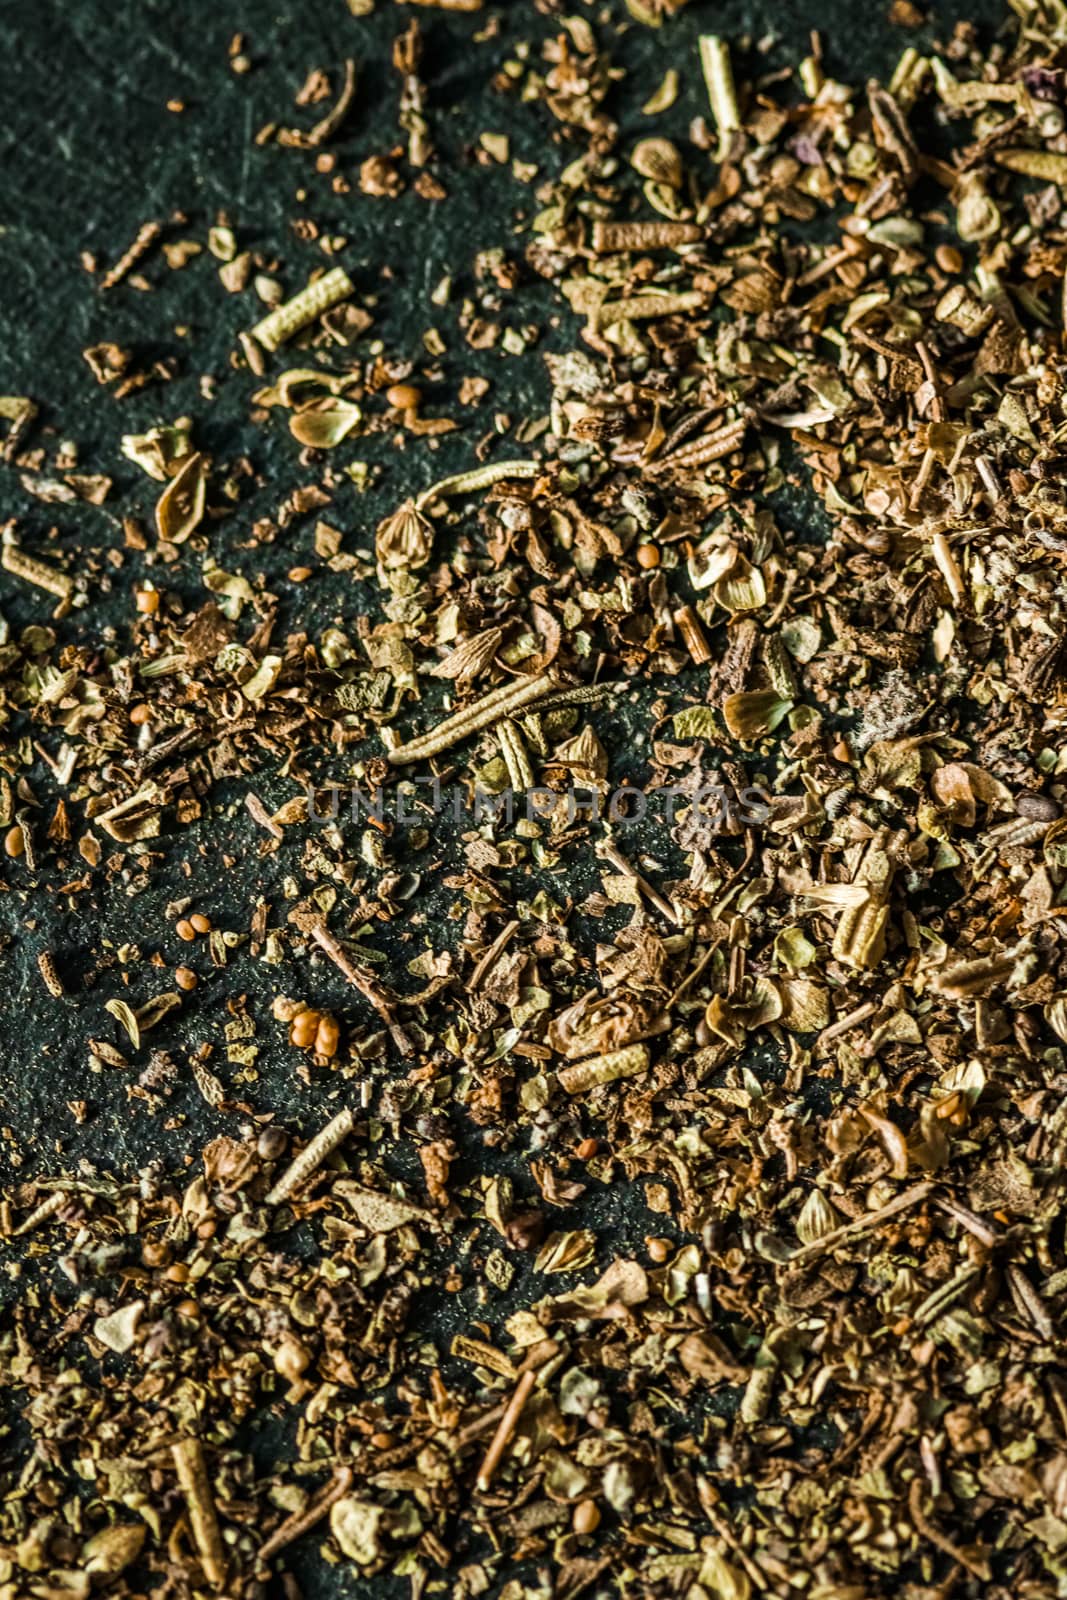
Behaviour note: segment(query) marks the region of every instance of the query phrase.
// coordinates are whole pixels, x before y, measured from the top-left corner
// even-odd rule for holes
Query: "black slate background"
[[[424,441],[350,440],[334,459],[366,458],[380,469],[368,493],[342,490],[325,518],[346,530],[345,549],[369,545],[376,522],[410,492],[474,463],[473,446],[502,411],[516,421],[547,409],[543,351],[569,349],[574,328],[545,285],[528,277],[497,313],[505,325],[540,324],[543,337],[527,356],[472,352],[428,292],[449,271],[456,301],[473,292],[472,255],[497,246],[522,256],[515,215],[538,207],[506,167],[478,165],[471,152],[481,130],[509,133],[512,155],[553,174],[582,147],[558,143],[549,113],[492,89],[492,75],[523,39],[535,58],[563,8],[518,0],[469,17],[380,1],[371,18],[354,20],[343,0],[66,0],[5,0],[0,22],[0,393],[31,395],[43,408],[34,443],[76,440],[82,471],[112,474],[116,488],[103,507],[42,505],[0,468],[0,521],[16,517],[22,543],[33,552],[122,550],[121,514],[138,514],[149,527],[157,487],[119,453],[119,437],[188,413],[200,444],[221,464],[247,453],[258,484],[211,532],[211,554],[227,571],[262,572],[283,603],[276,637],[298,627],[315,638],[325,625],[374,609],[375,594],[323,568],[312,552],[313,516],[294,522],[274,545],[242,549],[250,524],[319,472],[302,466],[283,422],[249,424],[253,376],[230,366],[237,333],[255,318],[252,297],[225,294],[210,254],[173,273],[156,250],[141,268],[157,291],[147,295],[127,284],[103,296],[78,260],[88,250],[110,267],[146,219],[186,216],[166,237],[200,239],[224,211],[240,246],[274,257],[287,293],[300,288],[323,253],[295,236],[292,221],[304,216],[351,241],[340,257],[363,295],[376,294],[374,330],[388,354],[427,364],[421,334],[433,323],[447,334],[442,382],[425,386],[427,414],[452,412],[461,376],[480,371],[493,382],[487,402],[438,448]],[[5,1068],[0,1096],[0,1174],[56,1173],[82,1161],[124,1176],[153,1158],[178,1167],[218,1131],[234,1132],[241,1115],[211,1113],[186,1071],[161,1115],[128,1100],[129,1074],[89,1072],[87,1037],[126,1041],[103,1005],[114,994],[136,1006],[170,982],[141,960],[124,986],[117,965],[86,989],[81,979],[107,940],[162,954],[169,968],[188,957],[163,914],[168,900],[187,894],[221,926],[246,930],[251,905],[262,894],[284,922],[281,880],[299,861],[300,838],[264,862],[238,786],[219,786],[198,825],[166,834],[147,888],[131,897],[118,884],[68,902],[53,890],[85,869],[75,854],[65,870],[45,848],[37,874],[3,860],[0,870],[0,1040]],[[768,64],[796,63],[819,28],[829,71],[853,82],[888,74],[905,45],[929,39],[890,25],[886,0],[859,6],[852,0],[697,0],[659,32],[633,25],[622,2],[575,4],[627,75],[608,103],[628,145],[653,130],[684,140],[690,117],[708,110],[695,47],[698,33],[778,38]],[[219,973],[200,955],[201,988],[148,1038],[184,1062],[189,1045],[213,1043],[212,1067],[227,1081],[223,1032],[229,999],[246,994],[258,1019],[277,990],[305,996],[362,1022],[367,1016],[331,966],[264,967],[241,953]],[[368,200],[355,188],[359,161],[398,142],[391,42],[415,16],[423,29],[429,121],[446,202]],[[292,100],[312,66],[332,72],[350,54],[358,64],[357,103],[333,149],[354,192],[339,198],[306,153],[252,142],[265,122],[310,127],[324,108],[297,109]],[[280,1026],[260,1022],[258,1079],[237,1096],[306,1130],[324,1122],[337,1082],[300,1083]],[[136,577],[147,574],[196,605],[206,598],[194,557],[162,573],[128,550],[108,594],[94,581],[88,608],[56,625],[61,640],[128,626]],[[118,402],[94,380],[80,351],[104,339],[179,361],[179,377]],[[639,1195],[595,1188],[563,1226],[594,1226],[609,1253],[635,1245],[653,1222]],[[413,904],[411,925],[375,939],[393,964],[440,940],[451,894],[439,888],[440,873]],[[49,622],[50,599],[0,572],[0,612],[13,630]],[[419,1331],[441,1342],[476,1311],[472,1301],[428,1292]],[[943,37],[960,16],[991,26],[1002,14],[995,0],[954,0],[932,7],[933,29]],[[639,110],[670,65],[680,70],[683,92],[671,112],[649,120]],[[592,717],[610,748],[626,748],[635,711],[624,703]],[[56,1003],[43,994],[34,956],[52,948],[72,998]],[[385,1592],[316,1565],[307,1594]],[[293,785],[267,770],[253,784],[269,805],[289,797]],[[233,34],[244,33],[253,70],[236,77],[227,61]],[[460,1130],[459,1180],[487,1155]],[[418,1176],[413,1147],[388,1152],[397,1173]],[[280,1441],[263,1433],[249,1442],[266,1468]],[[488,1157],[520,1176],[527,1164],[515,1149]],[[596,882],[589,865],[566,884],[577,899]],[[283,574],[305,560],[316,576],[296,589]],[[77,1126],[66,1103],[87,1101],[87,1121]],[[489,459],[526,453],[504,438]],[[200,392],[204,374],[215,380],[210,402]]]

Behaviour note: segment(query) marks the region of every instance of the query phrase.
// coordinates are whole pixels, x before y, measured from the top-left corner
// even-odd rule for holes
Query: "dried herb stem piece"
[[[928,1521],[922,1510],[923,1478],[919,1475],[912,1480],[909,1490],[909,1510],[916,1529],[925,1539],[962,1566],[975,1577],[987,1583],[991,1576],[988,1564],[983,1560],[977,1560],[971,1555],[954,1544]]]
[[[297,295],[277,308],[253,327],[251,336],[262,346],[272,352],[321,315],[354,293],[354,285],[343,268],[338,267],[329,271],[309,284]]]
[[[517,793],[524,793],[534,786],[534,774],[527,750],[516,724],[511,719],[504,719],[496,729],[511,788]]]
[[[570,1095],[582,1094],[602,1085],[637,1076],[649,1069],[650,1053],[647,1044],[639,1043],[593,1057],[558,1070],[557,1076],[560,1086]]]
[[[634,321],[673,316],[686,312],[702,309],[707,302],[703,291],[651,292],[601,304],[593,319],[596,326],[602,328],[623,320]]]
[[[791,1258],[792,1263],[797,1263],[835,1247],[847,1239],[868,1231],[921,1203],[933,1191],[934,1185],[931,1181],[923,1181],[900,1193],[885,1205],[829,1232],[796,1250]]]
[[[337,100],[332,108],[311,130],[307,136],[307,142],[310,147],[316,147],[322,145],[340,129],[351,107],[354,98],[356,82],[356,67],[353,59],[347,58],[344,64],[344,77],[342,87]]]
[[[32,1231],[42,1223],[59,1212],[69,1197],[64,1190],[56,1190],[45,1198],[23,1221],[13,1232],[12,1237],[19,1237]]]
[[[132,243],[113,268],[111,268],[100,283],[100,291],[105,292],[118,285],[145,256],[157,240],[161,237],[163,230],[162,225],[157,221],[149,221],[140,228]]]
[[[53,997],[60,998],[65,997],[66,991],[58,974],[52,954],[48,951],[41,951],[37,958],[37,965],[43,981],[48,991]]]
[[[179,1483],[187,1504],[191,1531],[208,1582],[217,1589],[224,1583],[226,1574],[225,1552],[218,1525],[215,1505],[201,1443],[196,1437],[187,1437],[173,1444],[171,1448]]]
[[[1067,185],[1067,155],[1045,150],[1017,147],[994,151],[993,158],[997,165],[1019,174],[1046,182]]]
[[[510,478],[528,479],[536,477],[542,470],[541,463],[531,460],[517,460],[497,463],[448,477],[436,483],[417,496],[414,503],[416,510],[420,510],[434,500],[447,498],[453,495],[464,493],[474,493]]]
[[[402,1055],[412,1054],[413,1046],[407,1034],[396,1020],[391,1007],[374,979],[355,965],[323,923],[315,921],[310,930],[311,935],[346,978],[368,1000],[384,1021],[398,1051]]]
[[[592,248],[597,254],[668,248],[699,242],[704,237],[704,230],[699,224],[684,222],[595,222],[592,233]]]
[[[306,1181],[343,1142],[353,1130],[355,1123],[353,1111],[346,1106],[316,1135],[292,1162],[265,1197],[265,1204],[272,1206],[281,1204],[303,1185]]]
[[[332,1482],[302,1511],[287,1518],[275,1532],[260,1548],[257,1555],[257,1565],[262,1569],[273,1557],[316,1525],[327,1515],[335,1502],[343,1496],[353,1482],[353,1473],[350,1467],[342,1466],[335,1469]]]
[[[960,1223],[969,1232],[989,1249],[995,1248],[1001,1241],[1002,1235],[987,1224],[970,1209],[950,1197],[937,1197],[934,1202],[937,1208]]]
[[[4,540],[0,561],[4,570],[62,599],[68,599],[74,588],[74,582],[69,576],[27,554],[15,542]]]
[[[874,1001],[868,1001],[855,1008],[829,1025],[819,1033],[817,1043],[821,1046],[849,1031],[876,1013],[878,1006]]]
[[[681,919],[675,909],[643,875],[639,873],[621,853],[615,845],[609,841],[600,846],[599,853],[601,857],[623,875],[631,879],[649,901],[670,922],[675,926],[680,926]]]
[[[705,465],[726,455],[739,448],[743,442],[751,419],[747,415],[738,418],[719,429],[678,446],[667,454],[659,456],[652,464],[654,469],[668,466],[689,468]]]
[[[537,1379],[537,1374],[532,1370],[524,1373],[518,1382],[511,1398],[506,1407],[484,1457],[477,1476],[477,1487],[482,1492],[486,1492],[490,1486],[517,1426]]]
[[[733,137],[740,129],[740,115],[728,43],[716,35],[701,35],[698,45],[700,61],[712,114],[719,136],[718,161],[724,160]]]
[[[691,659],[695,665],[705,665],[711,658],[712,652],[696,611],[692,606],[686,605],[675,611],[673,619]]]
[[[559,686],[555,676],[549,673],[510,682],[497,688],[467,708],[447,718],[429,733],[387,752],[387,758],[392,765],[402,765],[440,753],[493,723],[540,699]]]
[[[519,928],[519,921],[512,919],[505,927],[480,958],[469,979],[469,987],[472,991],[477,989],[489,974]]]

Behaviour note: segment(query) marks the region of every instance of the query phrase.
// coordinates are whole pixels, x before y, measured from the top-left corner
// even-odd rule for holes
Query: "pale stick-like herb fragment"
[[[534,776],[527,750],[517,726],[509,719],[504,719],[496,730],[512,790],[516,793],[524,793],[533,787]]]
[[[698,242],[704,237],[704,230],[699,224],[684,222],[595,222],[592,231],[592,248],[597,254],[641,250],[651,250],[676,247]]]
[[[929,1523],[922,1510],[923,1478],[920,1474],[912,1480],[909,1490],[909,1510],[914,1524],[918,1532],[931,1543],[958,1563],[975,1577],[987,1583],[991,1575],[988,1565],[983,1561],[977,1561],[969,1554],[954,1544]]]
[[[260,1548],[257,1554],[257,1563],[261,1568],[277,1554],[320,1522],[328,1513],[335,1502],[343,1496],[353,1482],[353,1473],[350,1467],[342,1466],[335,1469],[333,1479],[320,1494],[307,1505],[304,1510],[287,1518],[275,1532]]]
[[[264,1204],[271,1206],[281,1204],[303,1185],[306,1181],[344,1141],[355,1127],[354,1113],[347,1106],[313,1137],[301,1153],[292,1162],[266,1195]]]
[[[703,665],[711,660],[712,652],[698,615],[692,606],[686,605],[675,611],[673,620],[694,665]]]
[[[624,876],[630,878],[638,887],[642,893],[661,913],[665,918],[675,926],[681,925],[679,915],[669,901],[641,874],[640,874],[612,842],[605,842],[599,849],[600,856]]]
[[[437,499],[444,499],[457,494],[477,492],[510,478],[523,479],[535,478],[543,469],[539,462],[531,460],[515,460],[492,464],[448,477],[436,483],[420,493],[413,502],[417,511]]]
[[[1050,151],[1017,147],[994,151],[993,159],[999,166],[1028,177],[1063,186],[1067,185],[1067,155]]]
[[[27,554],[15,542],[4,540],[0,561],[5,571],[52,594],[61,599],[68,599],[74,590],[74,581],[67,575]]]
[[[187,1437],[174,1443],[171,1448],[179,1483],[187,1504],[191,1531],[208,1582],[217,1589],[224,1583],[226,1574],[225,1552],[218,1525],[215,1505],[201,1443],[197,1437]]]
[[[718,161],[724,160],[733,137],[740,129],[740,115],[728,43],[720,37],[713,35],[702,35],[699,40],[699,56],[713,118],[719,135]]]
[[[581,1094],[601,1085],[637,1076],[646,1071],[650,1063],[650,1052],[647,1044],[640,1043],[592,1057],[572,1065],[560,1068],[557,1074],[559,1085],[570,1095]]]
[[[107,291],[118,285],[145,256],[162,234],[162,225],[157,221],[149,221],[140,228],[132,243],[113,268],[111,268],[100,283],[100,291]]]
[[[966,599],[966,588],[953,552],[943,533],[939,532],[933,535],[931,546],[934,559],[949,589],[955,604],[960,605]]]
[[[37,961],[38,968],[46,988],[53,997],[60,998],[64,997],[66,993],[62,982],[58,974],[52,954],[48,951],[42,951],[38,954]]]
[[[402,1056],[411,1054],[413,1046],[407,1034],[396,1020],[392,1010],[373,978],[359,968],[350,960],[340,944],[329,932],[324,923],[316,921],[310,928],[311,935],[329,958],[338,968],[352,985],[368,1000],[384,1021],[398,1051]]]
[[[13,1232],[12,1237],[18,1237],[32,1231],[42,1223],[59,1212],[69,1197],[64,1190],[56,1190],[40,1203],[34,1209]]]
[[[521,1417],[523,1411],[536,1382],[537,1374],[529,1369],[520,1377],[513,1394],[504,1411],[477,1475],[477,1487],[482,1493],[488,1490]]]
[[[344,269],[338,266],[310,283],[294,297],[277,308],[255,325],[251,331],[252,337],[263,347],[272,352],[325,312],[354,294],[354,285]]]
[[[874,1014],[879,1009],[874,1001],[868,1001],[855,1008],[826,1027],[818,1035],[817,1044],[822,1045],[849,1031]]]
[[[665,291],[657,293],[651,292],[605,303],[600,306],[593,320],[597,327],[605,327],[623,320],[635,321],[677,315],[684,312],[698,310],[706,304],[706,296],[700,291],[685,291],[673,292]]]
[[[846,1240],[870,1230],[919,1204],[931,1193],[935,1186],[931,1181],[923,1181],[901,1192],[885,1205],[825,1234],[810,1243],[797,1249],[790,1258],[792,1263],[800,1262],[835,1247]]]
[[[670,467],[694,467],[707,464],[728,454],[742,445],[750,420],[747,416],[743,416],[708,434],[703,435],[657,458],[653,463],[653,468]]]
[[[401,765],[440,753],[473,734],[543,697],[559,686],[554,674],[549,673],[510,682],[497,688],[464,710],[447,718],[429,733],[386,752],[390,764]]]
[[[345,119],[354,99],[356,82],[356,69],[354,59],[346,58],[344,65],[344,79],[338,98],[331,110],[313,127],[307,136],[307,145],[314,147],[322,145],[339,130]]]
[[[518,920],[510,920],[501,932],[479,959],[469,979],[469,989],[476,990],[485,978],[489,974],[520,927]]]

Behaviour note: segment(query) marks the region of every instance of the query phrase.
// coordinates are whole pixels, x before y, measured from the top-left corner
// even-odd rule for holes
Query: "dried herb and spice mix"
[[[1067,11],[1060,0],[1015,0],[988,29],[896,0],[877,24],[893,46],[880,80],[849,74],[850,40],[817,34],[787,60],[772,31],[724,32],[711,4],[336,0],[346,49],[315,56],[307,37],[237,32],[212,72],[247,168],[278,174],[280,227],[190,173],[183,209],[157,208],[147,170],[140,224],[83,241],[68,217],[96,429],[75,430],[30,365],[1,400],[0,923],[8,971],[0,1224],[0,1597],[166,1596],[752,1600],[1064,1596],[1067,1591],[1067,1248],[1062,1217],[1067,1141],[1067,491]],[[439,85],[461,56],[486,122],[458,141]],[[435,245],[461,186],[481,191],[480,232]],[[285,103],[256,89],[278,57],[291,73]],[[417,316],[391,316],[396,284],[416,281]],[[175,150],[198,105],[167,101]]]

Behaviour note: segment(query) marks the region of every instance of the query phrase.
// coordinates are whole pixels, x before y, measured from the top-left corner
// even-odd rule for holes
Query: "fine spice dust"
[[[534,45],[508,47],[480,0],[399,4],[379,153],[348,162],[345,133],[361,113],[360,0],[352,0],[354,56],[312,69],[286,117],[250,131],[251,152],[280,147],[381,221],[381,281],[346,263],[346,239],[299,220],[322,264],[298,268],[293,237],[250,242],[238,216],[153,218],[85,268],[99,339],[83,352],[108,407],[149,389],[157,421],[83,464],[44,393],[0,399],[5,470],[22,499],[69,525],[101,508],[113,545],[76,555],[22,512],[3,526],[3,599],[37,607],[30,625],[0,627],[2,897],[31,956],[25,1007],[55,1009],[86,1065],[61,1138],[4,1137],[2,1382],[0,1600],[346,1594],[512,1600],[1028,1597],[1067,1594],[1067,1253],[1061,1216],[1067,1139],[1067,801],[1065,391],[1067,13],[1060,0],[1014,0],[994,41],[962,23],[945,42],[915,44],[916,7],[895,0],[902,54],[886,85],[832,77],[816,36],[806,58],[780,71],[758,39],[673,41],[682,0],[560,11]],[[465,26],[469,14],[494,91],[542,119],[537,166],[489,128],[474,160],[513,172],[516,212],[487,218],[501,243],[464,263],[471,293],[430,281],[416,360],[376,334],[376,304],[405,245],[389,219],[402,193],[447,208],[452,172],[438,154],[429,28]],[[174,359],[106,336],[111,308],[134,296],[149,339],[167,275],[189,271],[244,314],[226,381],[264,440],[257,460],[207,448],[202,417],[167,410]],[[481,367],[445,393],[437,362],[454,345],[548,369],[548,410],[496,414]],[[77,1142],[117,1084],[127,1117],[163,1128],[165,1159],[88,1158]],[[191,894],[187,839],[224,805],[251,829],[246,857],[220,856],[218,901]],[[639,98],[611,54],[617,27],[656,30],[661,83]],[[404,446],[406,492],[381,519],[361,509],[385,440]],[[287,1055],[294,1097],[273,1101],[255,1066],[266,1041]],[[62,901],[82,943],[42,947],[40,910]],[[254,521],[242,507],[293,459],[303,476]],[[656,126],[694,83],[704,106],[680,138]],[[268,584],[265,555],[306,529],[305,559]],[[160,927],[138,927],[138,898],[163,881],[172,897]],[[129,921],[128,945],[92,933],[104,903]],[[321,572],[353,596],[334,616],[314,599]],[[189,1093],[215,1121],[206,1148],[180,1107]],[[24,1061],[13,1021],[7,1071],[48,1075],[48,1060]],[[257,42],[234,38],[235,78],[253,71]],[[121,626],[97,608],[123,592]],[[236,972],[221,1023],[213,994]]]

